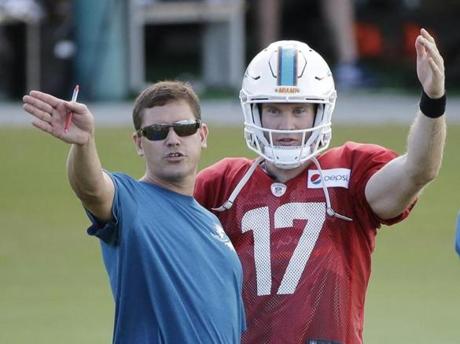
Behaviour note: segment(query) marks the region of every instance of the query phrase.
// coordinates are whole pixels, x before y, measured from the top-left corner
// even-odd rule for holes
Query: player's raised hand
[[[23,109],[35,118],[32,123],[37,128],[67,143],[73,143],[82,145],[87,143],[93,135],[94,131],[94,117],[85,105],[80,103],[66,101],[45,93],[37,91],[31,91],[30,94],[23,97]],[[72,124],[66,132],[65,127],[66,118],[71,111],[73,113],[72,120]]]
[[[417,55],[417,74],[419,79],[426,94],[431,98],[439,98],[443,96],[445,92],[445,79],[444,60],[439,52],[434,39],[425,29],[421,29],[420,34],[416,39],[415,44]]]

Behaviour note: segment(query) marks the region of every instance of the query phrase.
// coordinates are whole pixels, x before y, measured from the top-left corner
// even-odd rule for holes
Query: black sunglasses
[[[172,128],[177,135],[181,137],[189,136],[195,134],[201,125],[201,120],[183,120],[169,124],[154,124],[140,129],[137,131],[137,135],[146,137],[149,141],[155,141],[164,140],[168,135],[170,127]]]

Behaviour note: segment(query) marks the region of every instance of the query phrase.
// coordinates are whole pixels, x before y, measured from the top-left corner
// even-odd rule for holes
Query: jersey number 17
[[[286,228],[293,227],[294,220],[307,220],[301,236],[286,269],[280,285],[276,294],[293,294],[296,288],[318,238],[324,223],[326,212],[317,210],[325,207],[325,202],[320,202],[298,203],[288,203],[281,206],[276,209],[274,215],[274,229]],[[270,227],[271,229],[269,207],[260,207],[249,211],[245,213],[242,219],[242,233],[253,231],[254,241],[254,255],[257,284],[257,296],[270,295],[272,287],[271,260]]]

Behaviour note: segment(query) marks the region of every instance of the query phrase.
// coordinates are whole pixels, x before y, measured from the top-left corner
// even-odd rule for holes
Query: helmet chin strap
[[[231,194],[226,202],[219,207],[215,208],[212,208],[213,211],[222,212],[230,209],[233,205],[237,197],[252,175],[257,167],[265,160],[261,157],[258,157],[252,164],[248,170],[239,182]],[[343,220],[351,222],[353,219],[349,217],[340,214],[335,211],[332,207],[327,186],[322,182],[322,187],[323,191],[326,201],[326,211],[327,215],[332,217],[336,217]],[[318,161],[314,156],[311,159],[317,168],[321,176],[321,180],[324,180],[324,178],[321,167]]]
[[[321,167],[316,157],[312,157],[311,159],[317,168],[320,174],[322,183],[322,187],[323,191],[326,201],[326,211],[327,215],[332,217],[336,217],[343,220],[351,222],[353,219],[338,213],[333,209],[331,203],[328,190],[327,188]]]
[[[264,160],[262,157],[259,157],[255,160],[254,160],[252,164],[248,170],[239,182],[231,194],[228,199],[224,204],[217,208],[212,208],[213,211],[222,212],[231,208],[236,198],[240,192],[261,162]]]

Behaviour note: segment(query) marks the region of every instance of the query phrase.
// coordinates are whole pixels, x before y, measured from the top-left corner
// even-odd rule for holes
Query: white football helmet
[[[249,148],[278,167],[286,169],[296,168],[306,161],[317,155],[328,147],[331,139],[331,119],[336,99],[336,92],[332,75],[330,68],[323,58],[306,44],[298,41],[279,41],[273,43],[254,57],[247,68],[244,77],[240,94],[240,99],[244,115],[245,139]],[[262,127],[258,103],[313,103],[318,105],[313,127],[300,130],[279,130],[267,129]],[[291,134],[296,133],[302,134],[302,146],[274,146],[273,141],[273,133]]]

